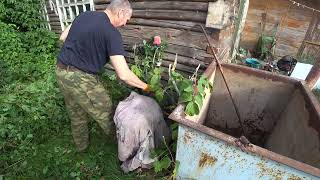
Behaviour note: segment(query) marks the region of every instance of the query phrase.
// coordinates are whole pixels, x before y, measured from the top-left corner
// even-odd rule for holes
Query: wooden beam
[[[249,0],[240,0],[240,5],[237,19],[236,26],[233,39],[233,44],[231,50],[231,58],[232,60],[235,56],[239,46],[241,35],[242,32],[244,28],[247,15],[249,7]]]
[[[187,21],[183,21],[165,20],[149,19],[135,18],[131,18],[128,22],[127,24],[136,25],[148,26],[157,27],[172,28],[177,29],[181,29],[193,31],[198,32],[202,32],[202,30],[195,24],[200,24],[198,23]],[[202,24],[203,26],[205,25],[203,24]]]
[[[159,2],[155,1],[153,2],[145,1],[143,2],[132,2],[130,3],[132,8],[135,10],[157,9],[166,10],[182,10],[197,11],[201,11],[206,12],[208,8],[208,3],[206,2],[185,2],[173,1]],[[106,9],[106,8],[108,4],[96,4],[95,7],[97,9]]]
[[[313,42],[309,41],[303,41],[307,44],[313,45],[316,46],[320,46],[320,43]]]
[[[164,20],[168,20],[187,21],[192,21],[201,23],[205,23],[206,19],[206,12],[193,11],[177,10],[134,10],[133,13],[132,17],[135,18],[151,19]],[[106,8],[101,8],[100,6],[96,6],[96,10],[98,11],[102,11]]]
[[[214,2],[218,0],[174,0],[182,3],[189,2]],[[167,2],[167,3],[171,1],[169,0],[134,0],[134,2],[153,2],[151,3],[160,2]],[[112,1],[110,0],[94,0],[94,4],[104,4],[109,3]],[[132,0],[131,3],[133,3]]]
[[[50,16],[49,14],[49,21],[52,22],[59,22],[60,23],[59,17],[55,16]]]
[[[51,21],[49,22],[51,26],[60,26],[60,22],[55,22]]]
[[[312,19],[310,23],[307,31],[305,35],[304,42],[303,40],[299,48],[297,53],[297,57],[301,57],[304,51],[306,45],[306,41],[308,41],[312,40],[312,36],[313,37],[316,30],[320,22],[320,17],[319,13],[315,12],[314,13]]]
[[[133,15],[132,17],[150,19],[170,20],[187,21],[192,21],[196,22],[205,23],[207,14],[204,12],[194,12],[179,10],[134,10]]]
[[[317,82],[320,77],[320,57],[317,57],[316,62],[313,66],[311,70],[306,78],[306,80],[305,80],[307,85],[312,89],[314,88]]]
[[[51,25],[51,29],[52,31],[61,32],[62,31],[61,28],[60,23],[57,27],[57,25]]]

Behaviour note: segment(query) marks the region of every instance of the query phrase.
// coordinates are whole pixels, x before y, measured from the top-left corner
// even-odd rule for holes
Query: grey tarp
[[[134,92],[131,92],[130,96],[123,101],[120,102],[116,109],[114,117],[114,121],[117,129],[118,149],[118,154],[119,160],[123,162],[121,166],[122,170],[126,172],[132,171],[140,167],[145,168],[151,168],[152,162],[154,161],[150,156],[151,150],[160,145],[163,140],[163,136],[167,140],[169,140],[170,134],[170,130],[163,117],[161,109],[155,100],[149,97],[144,96],[138,94]]]

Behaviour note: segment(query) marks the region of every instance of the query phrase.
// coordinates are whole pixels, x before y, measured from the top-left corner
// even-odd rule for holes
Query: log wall
[[[135,43],[140,43],[144,40],[150,39],[157,34],[168,41],[168,48],[162,66],[167,67],[174,61],[175,53],[178,53],[178,64],[177,69],[184,72],[189,73],[194,72],[199,63],[203,70],[212,60],[212,56],[208,52],[208,46],[206,38],[199,27],[195,26],[197,24],[201,24],[205,26],[209,2],[214,0],[166,1],[163,0],[159,1],[145,1],[131,2],[133,10],[133,15],[132,17],[125,27],[120,28],[126,51],[130,52],[128,56],[132,55],[132,48]],[[217,30],[206,28],[207,32],[210,36],[210,41],[216,49],[220,58],[227,60],[233,33],[232,28],[228,27],[223,30]],[[106,9],[108,1],[104,0],[95,0],[95,9],[98,11],[102,11]],[[132,60],[128,59],[129,63]]]
[[[194,26],[197,24],[205,25],[208,9],[209,2],[214,2],[217,0],[176,0],[172,1],[168,0],[136,0],[130,2],[133,9],[133,16],[128,22],[126,26],[119,29],[123,38],[125,48],[128,53],[127,60],[132,63],[131,57],[133,52],[132,48],[134,45],[151,38],[156,35],[158,35],[167,40],[169,46],[167,50],[163,63],[164,68],[174,61],[175,54],[178,53],[178,63],[177,70],[190,74],[194,72],[196,67],[201,63],[201,69],[203,69],[213,60],[208,47],[207,41],[200,27]],[[233,37],[234,23],[230,22],[225,28],[221,30],[209,28],[206,28],[211,43],[214,47],[220,59],[227,61],[229,56],[231,44]],[[61,34],[61,29],[58,16],[49,8],[51,7],[47,5],[50,23],[53,31]],[[100,11],[105,10],[110,0],[94,0],[95,10]],[[236,7],[236,3],[232,0],[227,0],[232,7]],[[235,13],[234,8],[230,8],[230,12]]]

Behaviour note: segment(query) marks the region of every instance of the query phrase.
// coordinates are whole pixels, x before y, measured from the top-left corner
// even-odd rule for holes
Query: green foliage
[[[117,80],[116,76],[114,72],[103,72],[100,79],[101,80],[104,86],[108,91],[113,103],[115,109],[118,103],[128,97],[131,91],[131,89],[121,82],[117,81]]]
[[[13,24],[17,26],[19,31],[23,31],[23,32],[37,29],[47,22],[44,22],[43,17],[41,13],[42,7],[40,2],[45,2],[41,0],[1,0],[0,5],[0,21],[1,21],[7,24]]]
[[[207,79],[205,76],[201,76],[200,79],[195,82],[194,82],[190,79],[183,78],[183,76],[175,72],[172,77],[174,78],[180,93],[179,102],[187,104],[186,105],[185,113],[190,116],[193,116],[199,114],[200,110],[201,109],[203,104],[203,100],[206,96],[205,89],[209,89],[211,91],[213,86],[212,85]]]
[[[177,171],[179,164],[180,163],[175,161],[174,155],[176,152],[177,144],[178,128],[178,124],[176,123],[172,123],[174,124],[171,124],[172,135],[170,145],[164,138],[161,146],[153,150],[152,154],[152,158],[156,159],[155,160],[153,164],[154,166],[154,171],[157,173],[161,173],[168,174],[168,172],[172,172],[170,179],[175,179],[176,177]]]
[[[164,156],[160,161],[155,161],[153,165],[154,165],[154,168],[155,172],[162,172],[160,171],[165,170],[169,168],[171,164],[171,160],[168,156]]]
[[[151,89],[155,94],[155,97],[157,101],[161,103],[163,101],[164,97],[164,91],[163,86],[161,82],[161,73],[163,72],[163,68],[161,66],[161,62],[164,55],[164,50],[166,49],[167,45],[166,43],[162,43],[160,46],[156,46],[152,44],[152,40],[146,41],[144,40],[142,45],[136,46],[132,49],[134,49],[134,60],[135,64],[130,67],[133,72],[141,79],[146,82],[150,85]]]
[[[164,106],[169,106],[173,104],[176,104],[175,100],[171,101],[171,104],[167,104],[163,105],[163,101],[169,98],[173,96],[179,96],[179,103],[186,103],[186,114],[191,116],[199,114],[201,108],[203,104],[203,100],[205,97],[205,89],[207,88],[212,89],[212,86],[207,79],[202,75],[199,80],[195,79],[190,79],[186,78],[181,74],[175,71],[173,67],[169,75],[171,77],[165,87],[161,82],[161,76],[164,71],[161,63],[167,44],[163,43],[159,46],[152,45],[152,40],[147,41],[143,41],[143,44],[133,48],[134,50],[134,61],[135,63],[131,66],[131,70],[140,78],[146,82],[150,85],[151,89],[155,94],[155,97],[158,102]]]
[[[276,43],[276,40],[274,36],[266,36],[268,35],[261,34],[261,35],[259,39],[257,47],[257,51],[260,56],[260,59],[266,59],[273,56]]]
[[[54,134],[63,134],[65,129],[69,125],[63,102],[63,98],[60,94],[56,84],[54,70],[57,52],[57,36],[53,33],[41,28],[40,25],[42,22],[39,13],[39,1],[27,1],[3,0],[0,4],[0,74],[2,78],[0,80],[0,168],[0,174],[4,174],[7,177],[13,177],[30,172],[27,168],[26,158],[33,156],[35,158],[40,144],[48,140]],[[48,171],[44,168],[43,172]]]
[[[2,71],[5,78],[0,81],[0,87],[9,82],[18,81],[32,81],[42,77],[50,71],[52,71],[53,66],[56,55],[57,49],[57,37],[55,34],[44,29],[40,29],[30,32],[26,32],[22,33],[17,30],[17,26],[12,24],[7,24],[0,21],[0,57],[3,61],[1,63],[0,67],[6,71]]]

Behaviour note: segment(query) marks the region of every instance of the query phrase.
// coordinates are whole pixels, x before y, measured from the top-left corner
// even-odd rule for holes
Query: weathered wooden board
[[[187,21],[191,21],[195,22],[204,23],[206,20],[207,12],[197,11],[178,10],[174,9],[170,10],[156,9],[143,9],[145,10],[138,9],[134,9],[134,11],[132,15],[133,18],[155,19],[162,20],[170,20]],[[97,5],[96,9],[97,11],[101,11],[105,9],[105,6],[104,8],[99,5]]]
[[[156,35],[158,35],[168,40],[168,42],[173,44],[190,47],[201,49],[206,49],[207,45],[207,41],[203,33],[193,32],[191,31],[181,30],[170,28],[148,27],[150,26],[128,25],[119,29],[122,35],[125,36],[133,37],[137,37],[141,39],[148,39]],[[212,38],[210,38],[211,43],[215,46],[218,46],[217,42]]]
[[[191,21],[204,23],[206,19],[206,12],[199,12],[195,11],[193,12],[181,10],[135,10],[132,17],[142,18],[149,19],[155,19],[168,20],[172,20]]]
[[[202,31],[199,26],[196,26],[198,23],[190,21],[184,21],[166,20],[150,19],[136,18],[132,18],[126,23],[128,24],[146,26],[158,27],[171,28],[183,30],[187,30],[199,32],[203,32]],[[204,26],[203,22],[199,24],[201,24]]]
[[[206,12],[208,8],[208,3],[206,2],[185,2],[181,3],[181,1],[145,1],[141,2],[131,2],[131,7],[135,10],[153,9],[172,10],[181,10],[198,11],[202,11]],[[107,5],[107,3],[97,2],[94,3],[96,4],[95,6],[96,10],[105,9],[106,9]]]
[[[175,0],[173,1],[184,2],[214,2],[218,0]],[[172,0],[134,0],[134,2],[169,2]],[[102,4],[109,3],[112,1],[110,0],[94,0],[94,3],[97,4]],[[131,2],[132,4],[132,1]]]
[[[229,5],[223,0],[219,0],[216,2],[210,2],[208,7],[208,11],[206,19],[206,27],[216,28],[219,29],[223,29],[227,24],[229,20],[230,14]]]

